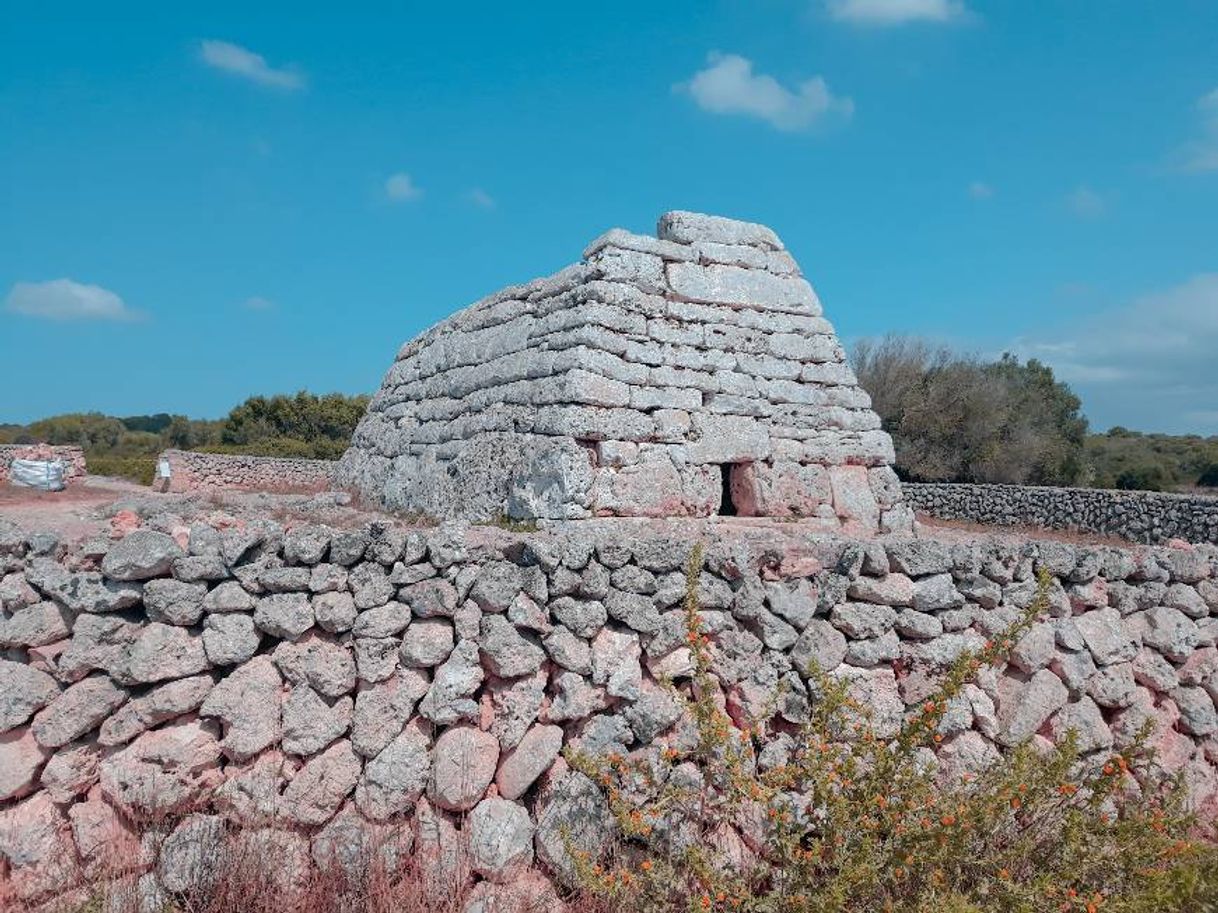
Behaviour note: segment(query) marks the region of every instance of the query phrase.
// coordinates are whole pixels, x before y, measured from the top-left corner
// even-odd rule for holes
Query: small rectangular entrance
[[[719,516],[737,516],[737,510],[732,498],[731,485],[731,474],[735,464],[720,464],[721,484],[720,504],[718,512]]]

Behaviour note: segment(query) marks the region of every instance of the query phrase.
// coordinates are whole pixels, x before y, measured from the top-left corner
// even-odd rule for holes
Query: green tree
[[[1204,468],[1198,478],[1196,485],[1204,487],[1214,487],[1218,488],[1218,462],[1213,462]]]
[[[28,426],[28,432],[35,440],[51,444],[80,446],[87,450],[112,449],[116,447],[127,429],[120,420],[97,412],[58,415],[37,421]]]
[[[1024,363],[1009,353],[993,364],[962,356],[911,337],[890,336],[878,342],[863,340],[853,354],[855,371],[896,447],[898,469],[906,478],[929,481],[998,482],[1022,484],[1075,484],[1084,473],[1083,455],[1087,424],[1080,411],[1081,403],[1067,385],[1056,380],[1051,368],[1033,359]]]
[[[356,425],[365,412],[369,399],[367,395],[351,396],[335,393],[318,396],[303,390],[293,395],[258,396],[250,398],[232,410],[224,424],[219,443],[226,448],[241,447],[246,452],[257,452],[247,448],[256,447],[259,451],[274,450],[276,455],[313,455],[323,458],[333,458],[344,450]]]

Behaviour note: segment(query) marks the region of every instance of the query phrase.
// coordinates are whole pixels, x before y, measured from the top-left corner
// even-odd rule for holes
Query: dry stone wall
[[[465,309],[403,346],[359,425],[339,469],[339,481],[387,508],[441,517],[570,519],[597,516],[705,516],[720,513],[814,519],[823,529],[854,534],[909,529],[910,519],[891,469],[893,447],[850,367],[815,293],[773,231],[760,225],[682,211],[662,216],[656,238],[613,229],[589,245],[581,262],[549,277],[505,289]]]
[[[970,521],[990,525],[1026,525],[1113,535],[1136,542],[1159,543],[1175,538],[1194,543],[1218,543],[1218,497],[1135,491],[976,484],[902,484],[906,503],[916,511],[941,519]]]
[[[613,836],[598,788],[562,760],[561,749],[648,755],[689,746],[693,729],[681,706],[692,673],[681,604],[687,581],[681,569],[696,540],[707,544],[697,587],[717,679],[737,725],[758,724],[757,765],[780,764],[811,701],[805,671],[813,658],[869,705],[879,734],[891,733],[925,699],[937,671],[1012,622],[1035,595],[1038,567],[1052,575],[1051,609],[1017,646],[1008,666],[967,687],[943,719],[936,762],[947,775],[979,770],[1010,746],[1076,731],[1086,754],[1128,744],[1147,723],[1162,772],[1181,775],[1206,815],[1218,810],[1218,550],[1209,547],[1120,549],[982,541],[950,545],[918,538],[857,541],[811,535],[804,524],[677,523],[614,520],[564,524],[546,533],[516,534],[457,525],[415,530],[382,522],[347,530],[259,522],[136,529],[104,549],[63,555],[53,539],[0,525],[0,888],[26,901],[63,894],[114,859],[127,860],[150,908],[202,875],[174,850],[240,821],[301,872],[359,835],[380,830],[429,860],[446,891],[476,878],[482,900],[531,884],[571,878],[568,836],[593,853]],[[152,821],[164,829],[159,855],[141,854],[135,831]],[[474,870],[467,875],[443,868],[453,846],[467,845]]]
[[[204,453],[191,451],[167,450],[160,455],[159,460],[168,460],[171,469],[169,491],[186,493],[211,490],[238,489],[272,492],[318,492],[332,487],[335,461]]]
[[[17,459],[38,460],[58,460],[63,462],[65,470],[65,480],[82,477],[88,472],[83,449],[79,446],[36,444],[33,445],[0,445],[0,482],[7,482],[12,462]]]

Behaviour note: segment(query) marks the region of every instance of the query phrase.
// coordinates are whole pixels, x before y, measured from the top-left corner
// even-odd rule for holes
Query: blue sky
[[[374,390],[401,342],[487,292],[573,263],[586,241],[613,225],[650,232],[659,213],[680,207],[758,220],[775,227],[800,262],[844,338],[912,332],[986,355],[1009,349],[1048,360],[1080,393],[1093,426],[1218,434],[1218,4],[1205,0],[1124,3],[1119,0],[668,0],[664,3],[620,1],[611,5],[548,2],[349,5],[303,14],[298,4],[54,4],[54,17],[30,4],[7,12],[0,59],[0,421],[24,421],[57,411],[170,412],[217,417],[251,393]]]

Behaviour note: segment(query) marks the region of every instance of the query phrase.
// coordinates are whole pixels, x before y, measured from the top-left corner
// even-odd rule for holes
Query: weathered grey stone
[[[387,638],[399,635],[405,630],[411,619],[410,607],[400,602],[389,602],[383,605],[361,612],[357,615],[352,628],[353,635],[357,637]]]
[[[342,697],[329,702],[306,684],[298,684],[291,689],[282,709],[282,748],[288,754],[306,756],[315,754],[346,733],[351,724],[353,702],[350,697]]]
[[[255,625],[270,636],[287,640],[294,640],[312,627],[314,623],[313,608],[306,593],[278,593],[263,597],[258,600],[253,617]]]
[[[168,892],[181,894],[205,891],[219,875],[225,830],[224,822],[221,816],[194,814],[179,823],[160,846],[157,856],[157,877],[161,888]]]
[[[51,676],[26,664],[0,658],[0,734],[23,724],[35,713],[50,703],[60,692],[59,687]]]
[[[807,675],[814,665],[822,672],[829,672],[837,668],[845,659],[847,652],[847,638],[831,624],[823,619],[812,619],[791,649],[791,659],[799,673]]]
[[[394,595],[395,589],[383,567],[373,562],[365,562],[352,568],[349,573],[348,582],[353,595],[356,608],[362,610],[374,608],[386,604]]]
[[[995,734],[995,740],[1004,746],[1015,746],[1029,739],[1052,714],[1065,705],[1068,695],[1065,685],[1050,670],[1042,669],[1025,681],[1006,675],[1000,681],[996,705],[998,730]]]
[[[209,613],[244,612],[254,610],[256,603],[255,598],[251,595],[236,581],[226,581],[221,583],[205,595],[202,602],[203,610]]]
[[[190,676],[206,670],[210,667],[201,635],[181,627],[153,622],[141,628],[119,658],[110,674],[122,684],[143,684]]]
[[[448,725],[462,719],[471,718],[477,713],[478,705],[471,699],[483,681],[484,673],[479,658],[478,644],[472,640],[462,640],[456,646],[446,661],[436,669],[431,686],[419,705],[419,713],[438,725]]]
[[[1106,608],[1087,612],[1075,618],[1075,625],[1083,638],[1096,663],[1101,666],[1131,661],[1138,652],[1138,644],[1129,638],[1121,622],[1120,613],[1114,609]]]
[[[311,601],[317,624],[324,630],[335,634],[347,632],[351,630],[357,616],[357,611],[353,596],[346,592],[325,592],[314,596]]]
[[[520,805],[505,798],[486,798],[473,808],[468,820],[471,864],[475,872],[492,882],[503,883],[524,872],[532,863],[534,826],[527,810]]]
[[[0,802],[18,798],[32,792],[38,782],[38,774],[50,756],[52,749],[41,746],[27,727],[0,734]]]
[[[414,621],[403,638],[400,650],[402,666],[421,668],[432,668],[444,662],[452,652],[455,642],[453,623],[442,618],[425,618]]]
[[[302,525],[288,530],[284,537],[283,550],[285,560],[292,564],[315,565],[323,560],[330,546],[332,531],[327,527],[316,525]]]
[[[587,638],[594,636],[606,623],[608,616],[605,606],[598,601],[580,600],[563,597],[553,601],[550,606],[550,610],[555,619],[577,636]]]
[[[419,700],[427,693],[430,683],[425,673],[411,669],[402,669],[384,681],[361,685],[355,699],[351,732],[352,747],[362,757],[372,757],[380,753],[408,722]]]
[[[283,793],[283,809],[288,820],[302,825],[319,826],[330,819],[355,787],[361,771],[361,762],[346,739],[336,742],[320,754],[313,757],[297,772]]]
[[[533,635],[522,634],[510,621],[500,615],[489,615],[482,618],[479,645],[484,663],[492,673],[502,678],[516,678],[537,671],[546,658],[545,650],[532,639]]]
[[[1198,629],[1196,624],[1177,609],[1164,606],[1159,606],[1145,613],[1146,627],[1141,638],[1144,644],[1157,650],[1169,659],[1182,662],[1186,660],[1198,642]]]
[[[356,804],[369,819],[384,821],[409,809],[423,793],[428,783],[431,768],[430,739],[417,722],[409,725],[378,753],[368,761],[356,790]]]
[[[199,710],[201,716],[219,718],[226,730],[221,745],[225,755],[235,760],[248,759],[277,742],[281,733],[281,694],[282,682],[278,671],[268,656],[257,656],[231,672],[210,691]]]
[[[261,637],[251,616],[244,614],[209,614],[204,621],[202,636],[204,649],[209,662],[216,666],[238,665],[249,659],[256,653]]]
[[[845,603],[834,608],[831,615],[831,624],[852,638],[868,638],[881,636],[892,629],[896,619],[896,612],[887,606],[862,603]]]
[[[150,728],[195,710],[199,707],[212,688],[214,683],[210,675],[197,675],[191,677],[168,682],[157,686],[124,704],[101,725],[98,740],[104,746],[118,745],[129,741]]]
[[[515,747],[502,756],[495,778],[499,794],[506,799],[515,800],[523,796],[529,788],[556,760],[563,744],[563,733],[561,727],[550,725],[536,725],[529,729]]]
[[[452,811],[465,811],[471,809],[483,795],[494,777],[499,757],[499,744],[494,736],[469,726],[462,725],[446,730],[436,742],[433,753],[433,761],[428,788],[428,799],[437,806]]]
[[[537,857],[551,872],[569,886],[575,886],[577,874],[576,863],[570,852],[575,851],[597,858],[612,837],[614,833],[611,813],[607,802],[597,785],[580,773],[570,772],[555,785],[538,809],[534,844]]]
[[[175,559],[186,556],[184,552],[169,535],[147,529],[136,529],[111,547],[102,561],[102,573],[113,580],[130,581],[144,580],[165,575],[169,572]]]

